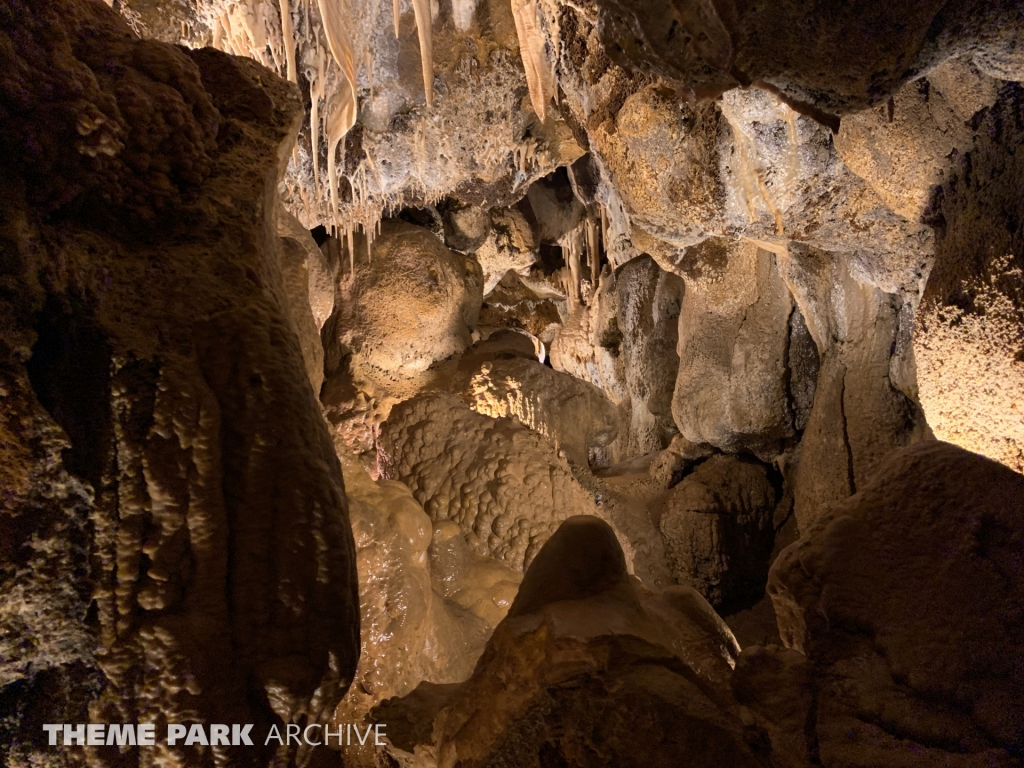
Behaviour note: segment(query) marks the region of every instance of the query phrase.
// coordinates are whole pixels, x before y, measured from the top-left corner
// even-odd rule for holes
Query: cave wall
[[[354,548],[340,469],[292,326],[279,256],[277,185],[303,113],[295,88],[247,60],[140,39],[111,10],[92,2],[7,3],[3,9],[2,160],[4,448],[11,480],[3,502],[4,582],[3,645],[4,761],[11,765],[76,758],[73,752],[46,753],[42,722],[155,722],[159,733],[167,722],[323,722],[350,684],[360,649]],[[213,765],[217,759],[211,747],[157,748],[168,764]],[[135,764],[153,757],[106,747],[88,750],[92,765]],[[274,744],[239,754],[238,760],[255,766],[273,758]]]

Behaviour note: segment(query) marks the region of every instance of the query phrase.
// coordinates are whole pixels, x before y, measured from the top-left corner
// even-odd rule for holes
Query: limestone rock
[[[1022,233],[1015,223],[1022,214],[1018,190],[1024,181],[1024,165],[1015,150],[1021,136],[1020,119],[1024,98],[1018,85],[1005,86],[998,101],[979,126],[977,144],[957,167],[937,204],[940,231],[936,266],[929,278],[914,330],[913,347],[922,407],[936,436],[1004,463],[1019,472],[1024,472],[1024,271]]]
[[[952,170],[949,159],[954,153],[962,153],[970,147],[973,137],[969,122],[976,113],[994,103],[997,93],[997,81],[982,74],[968,62],[961,59],[951,59],[930,72],[927,77],[907,84],[891,98],[891,118],[888,104],[845,117],[835,141],[836,149],[845,164],[855,173],[870,184],[891,210],[911,220],[920,220],[929,208],[934,187],[946,181],[947,172]]]
[[[786,549],[772,567],[769,586],[786,646],[805,653],[812,662],[816,709],[813,719],[820,759],[823,765],[973,766],[1018,765],[1024,724],[1017,702],[1024,693],[1024,678],[1018,645],[1024,599],[1019,578],[1024,478],[1000,465],[940,441],[907,447],[891,455],[872,482],[816,522],[799,541]]]
[[[542,365],[534,356],[524,357],[503,353],[493,356],[485,352],[475,354],[471,351],[462,358],[452,388],[475,412],[496,418],[508,417],[550,438],[572,463],[585,468],[588,464],[588,448],[606,445],[614,440],[619,430],[617,413],[612,404],[599,389],[588,383]]]
[[[461,682],[469,677],[491,631],[505,616],[522,575],[492,560],[472,554],[454,523],[433,524],[406,485],[394,480],[372,481],[357,463],[345,456],[346,481],[361,585],[362,653],[353,686],[334,714],[336,720],[344,723],[358,721],[375,705],[388,697],[405,695],[424,680],[439,684]]]
[[[763,594],[774,537],[773,517],[777,496],[766,469],[757,463],[730,456],[717,455],[706,460],[672,489],[659,520],[673,576],[682,584],[692,586],[712,604],[727,613],[756,603]]]
[[[693,261],[684,262],[687,288],[680,315],[679,366],[671,408],[681,435],[692,443],[708,443],[728,452],[746,449],[770,454],[795,433],[793,401],[786,385],[790,339],[794,303],[781,276],[776,256],[753,245],[710,241],[692,253]]]
[[[561,521],[574,514],[596,512],[594,500],[574,479],[566,459],[560,458],[547,438],[509,419],[496,419],[476,413],[454,395],[423,394],[396,406],[382,427],[378,448],[382,476],[406,482],[433,521],[451,520],[460,526],[474,552],[489,555],[519,570],[530,562]]]
[[[545,354],[561,327],[566,305],[565,297],[548,295],[543,296],[525,285],[519,275],[510,270],[486,297],[481,310],[479,322],[481,327],[489,326],[522,330],[540,340],[545,346]]]
[[[551,360],[554,368],[590,382],[604,391],[610,400],[618,406],[622,426],[619,439],[596,454],[601,466],[613,465],[665,447],[677,431],[671,415],[671,400],[678,366],[675,351],[683,283],[678,277],[662,270],[647,256],[628,262],[611,274],[605,274],[590,303],[575,309],[551,345]]]
[[[980,2],[951,6],[941,0],[918,4],[907,10],[877,0],[823,12],[819,7],[798,2],[759,5],[692,3],[679,7],[656,0],[602,0],[595,5],[604,52],[622,67],[653,73],[698,96],[715,96],[742,83],[760,82],[778,91],[805,111],[827,121],[825,113],[840,114],[870,106],[914,76],[960,51],[995,62],[1013,58],[1015,31],[1020,29],[1020,10],[1010,3]]]
[[[530,567],[509,617],[498,627],[471,679],[458,689],[445,692],[440,711],[433,718],[434,751],[438,765],[479,766],[499,758],[507,765],[539,766],[556,759],[567,765],[592,765],[594,752],[617,765],[641,766],[678,765],[681,758],[691,765],[763,766],[745,740],[742,726],[727,698],[720,698],[712,685],[663,644],[672,631],[660,617],[648,611],[626,575],[624,559],[608,526],[593,518],[574,518],[566,521]],[[678,626],[689,626],[691,652],[729,669],[734,645],[726,630],[703,623],[701,608],[680,608],[675,617]],[[389,702],[386,711],[390,718],[402,711],[401,702]],[[411,752],[416,744],[406,742],[400,747]]]
[[[278,256],[285,293],[284,304],[293,329],[299,341],[307,373],[314,393],[319,394],[324,379],[324,352],[319,332],[323,324],[333,311],[334,298],[333,281],[324,259],[312,238],[287,211],[281,211],[279,220],[289,216],[292,220],[279,227],[279,233]],[[329,289],[329,300],[321,286],[325,281]]]
[[[100,3],[55,0],[44,3],[7,2],[0,9],[0,90],[4,268],[2,354],[7,403],[24,411],[3,423],[15,482],[3,502],[3,538],[4,600],[21,599],[29,612],[48,594],[61,618],[14,628],[34,637],[4,637],[4,683],[19,674],[17,698],[32,703],[5,724],[3,763],[28,765],[50,762],[39,722],[155,723],[159,734],[167,722],[252,722],[258,732],[273,722],[324,722],[351,682],[359,650],[359,620],[355,558],[340,468],[305,369],[299,342],[289,319],[277,251],[277,184],[302,116],[296,89],[252,62],[208,50],[188,50],[135,37],[115,13]],[[139,761],[212,763],[211,748],[195,745],[180,753],[160,741],[146,756],[97,749],[88,759],[98,766]],[[296,749],[261,745],[238,757],[242,765],[300,761]],[[39,580],[56,580],[52,586],[31,588]],[[83,629],[69,634],[64,620]]]
[[[928,436],[927,426],[915,401],[914,363],[910,342],[913,313],[909,300],[899,295],[888,294],[853,277],[844,257],[792,244],[780,263],[783,275],[821,356],[812,405],[801,442],[799,462],[794,475],[795,511],[801,531],[832,504],[846,498],[868,482],[891,451]]]
[[[679,366],[676,351],[679,321],[684,289],[683,281],[675,275],[662,271],[650,257],[642,257],[626,264],[616,272],[619,326],[622,336],[620,352],[624,361],[625,384],[629,394],[630,420],[617,454],[620,458],[630,458],[666,448],[678,431],[672,417],[672,398]]]
[[[471,343],[470,332],[475,325],[482,300],[480,267],[473,260],[447,249],[430,231],[402,222],[386,221],[369,254],[362,247],[351,271],[341,280],[332,333],[342,355],[348,356],[351,375],[358,387],[400,396],[416,392],[430,366],[463,351]]]
[[[484,243],[491,231],[491,213],[479,206],[467,205],[456,200],[449,200],[439,205],[443,218],[444,243],[453,249],[466,253],[475,251]]]
[[[484,279],[484,296],[488,296],[493,291],[505,274],[511,270],[521,273],[537,261],[536,251],[538,244],[533,228],[521,211],[516,208],[499,208],[491,211],[491,229],[481,245],[475,249],[474,254],[483,271]]]
[[[308,301],[318,332],[333,313],[337,288],[337,273],[340,268],[340,258],[332,260],[317,245],[310,232],[295,217],[282,207],[278,219],[278,233],[283,239],[291,240],[302,249],[308,281]]]

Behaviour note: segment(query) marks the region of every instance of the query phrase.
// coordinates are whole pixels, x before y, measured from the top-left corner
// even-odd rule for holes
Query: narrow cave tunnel
[[[171,766],[558,768],[1024,768],[1024,96],[1024,4],[1016,0],[848,3],[501,0],[5,0],[0,9],[0,763],[13,768]]]

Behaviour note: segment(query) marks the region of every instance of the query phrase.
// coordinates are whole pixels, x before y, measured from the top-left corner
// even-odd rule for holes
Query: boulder
[[[777,612],[781,636],[786,646],[804,654],[812,661],[816,709],[812,717],[821,763],[826,765],[971,766],[1020,765],[1024,719],[1016,703],[1024,693],[1024,668],[1017,640],[1023,628],[1024,590],[1020,581],[1024,478],[999,464],[946,443],[932,441],[898,450],[857,494],[833,507],[778,557],[771,569],[768,589]]]
[[[385,222],[370,251],[360,246],[352,271],[341,280],[336,313],[329,330],[331,343],[338,345],[335,360],[346,358],[350,375],[358,387],[387,395],[403,396],[418,390],[430,367],[468,348],[482,301],[482,279],[479,265],[472,259],[452,251],[426,229],[398,221]],[[331,375],[346,375],[342,366],[336,362]]]

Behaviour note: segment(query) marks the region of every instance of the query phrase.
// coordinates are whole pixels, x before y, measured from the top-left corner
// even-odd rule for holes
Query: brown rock
[[[776,256],[751,244],[735,244],[712,240],[693,252],[683,272],[687,287],[680,317],[679,370],[672,402],[673,416],[682,436],[692,443],[706,443],[727,451],[750,450],[771,456],[786,439],[795,435],[793,408],[786,386],[790,325],[795,306],[781,275]]]
[[[454,395],[423,394],[396,406],[381,429],[378,451],[382,476],[406,482],[433,521],[450,520],[459,524],[473,551],[491,556],[519,570],[532,560],[561,521],[575,514],[596,512],[594,498],[575,481],[567,461],[558,455],[549,439],[509,419],[496,419],[474,412]]]
[[[759,464],[730,456],[717,455],[708,459],[673,488],[666,501],[659,523],[673,575],[681,584],[692,586],[712,604],[727,613],[756,603],[763,593],[774,538],[773,517],[777,494],[764,467]]]
[[[295,89],[253,62],[136,39],[116,14],[97,2],[6,3],[2,8],[0,106],[4,116],[2,168],[4,272],[2,354],[8,402],[19,414],[4,421],[15,478],[0,515],[5,602],[22,594],[22,610],[5,615],[4,683],[20,675],[18,698],[29,704],[4,725],[3,762],[28,765],[49,762],[53,752],[39,753],[41,722],[155,722],[159,734],[167,722],[252,722],[259,731],[275,720],[321,722],[350,683],[359,650],[355,560],[341,473],[307,376],[300,345],[288,317],[275,233],[278,175],[295,139],[301,106]],[[171,748],[160,742],[145,759],[208,765],[214,757],[208,747]],[[240,765],[297,760],[296,751],[261,746],[239,755]],[[89,755],[97,766],[139,761],[139,752],[103,748]]]
[[[912,340],[922,407],[936,436],[1001,462],[1019,472],[1024,472],[1024,263],[1024,234],[1016,223],[1024,213],[1018,191],[1024,182],[1024,164],[1015,149],[1021,140],[1021,118],[1024,95],[1018,85],[1007,85],[1001,90],[1000,99],[980,123],[976,145],[957,166],[936,205],[939,231],[936,265],[928,279]]]
[[[1024,720],[1016,703],[1024,693],[1024,675],[1018,643],[1024,599],[1019,574],[1024,478],[995,463],[945,443],[930,442],[893,453],[871,483],[816,522],[798,542],[785,549],[771,569],[769,587],[785,645],[806,654],[813,661],[817,707],[815,728],[822,764],[833,766],[874,765],[1019,765]]]

